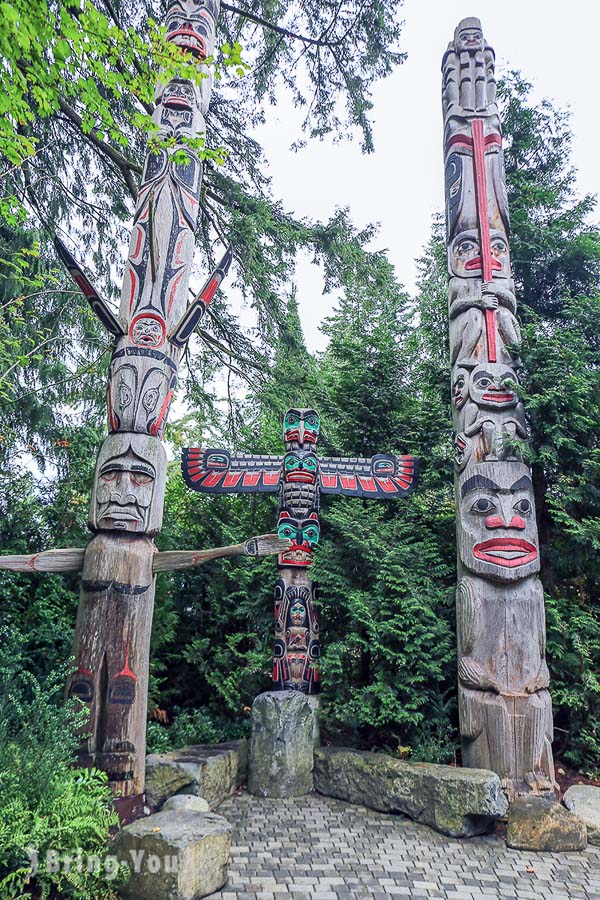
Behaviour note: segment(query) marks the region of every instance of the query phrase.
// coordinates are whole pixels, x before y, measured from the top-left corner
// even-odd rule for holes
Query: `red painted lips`
[[[473,552],[474,556],[483,561],[510,568],[525,565],[535,559],[538,553],[537,548],[529,542],[522,539],[512,538],[495,538],[475,545]]]
[[[316,479],[314,473],[303,470],[295,470],[297,471],[292,471],[286,474],[286,482],[299,483],[306,483],[313,484]]]
[[[488,402],[503,403],[512,401],[514,399],[514,395],[511,393],[502,393],[498,392],[496,393],[486,393],[482,395],[482,399]]]

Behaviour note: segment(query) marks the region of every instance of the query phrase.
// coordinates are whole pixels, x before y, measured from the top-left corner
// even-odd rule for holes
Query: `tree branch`
[[[87,139],[98,149],[103,153],[117,166],[123,177],[133,199],[137,199],[137,186],[132,176],[131,172],[141,173],[141,167],[129,161],[121,154],[99,137],[98,133],[93,129],[87,133],[82,129],[83,121],[80,115],[66,103],[63,99],[59,99],[59,105],[61,112],[81,130],[83,135]]]
[[[240,9],[225,2],[221,2],[221,8],[254,22],[285,37],[300,41],[305,44],[320,47],[331,47],[338,46],[343,40],[332,41],[324,38],[312,38],[306,35],[302,35],[285,28],[277,25],[247,10]],[[330,31],[333,21],[325,30],[324,34]]]

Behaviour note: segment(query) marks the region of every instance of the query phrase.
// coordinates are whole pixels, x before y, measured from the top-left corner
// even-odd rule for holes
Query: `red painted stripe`
[[[279,472],[269,473],[271,472],[263,472],[263,483],[266,485],[273,485],[273,486],[277,485],[280,479]]]
[[[246,472],[243,476],[243,486],[255,487],[258,483],[260,479],[262,472]]]
[[[223,472],[209,473],[204,479],[202,483],[203,487],[213,487],[217,486],[219,482],[223,477],[224,473]]]
[[[367,492],[377,493],[377,487],[375,481],[373,477],[358,476],[359,482],[364,491]]]
[[[214,295],[220,283],[220,279],[213,277],[208,284],[202,293],[200,298],[202,302],[208,306]]]
[[[337,485],[337,474],[327,475],[329,474],[321,474],[321,485],[325,488],[329,488],[334,489]]]
[[[394,480],[403,490],[407,490],[411,485],[413,479],[406,479],[402,477],[396,476]]]
[[[378,485],[384,492],[389,493],[397,493],[397,487],[390,478],[377,478],[376,480]]]
[[[496,332],[495,309],[486,309],[485,312],[486,334],[488,359],[489,362],[494,363],[497,361]]]
[[[356,476],[350,476],[340,475],[340,480],[342,488],[349,490],[357,490],[357,480]]]
[[[493,277],[490,232],[489,226],[485,160],[485,147],[483,129],[483,121],[479,119],[474,119],[471,124],[474,143],[474,162],[476,193],[478,213],[482,264],[482,276],[484,282],[491,282]],[[496,347],[496,327],[494,310],[485,310],[485,316],[488,362],[496,362],[497,358]]]
[[[242,477],[243,472],[228,472],[226,475],[222,486],[225,488],[231,488],[236,486]]]
[[[447,143],[446,148],[449,149],[454,146],[459,145],[471,148],[473,147],[473,141],[467,136],[458,134],[451,137]]]
[[[156,421],[150,429],[150,433],[155,437],[159,431],[159,430],[167,412],[171,399],[173,395],[173,391],[169,391],[162,406],[158,417]]]

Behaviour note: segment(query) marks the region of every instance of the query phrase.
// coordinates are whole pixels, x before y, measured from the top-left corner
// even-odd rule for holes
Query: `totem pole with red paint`
[[[16,571],[83,571],[74,649],[76,667],[69,680],[66,692],[90,710],[86,738],[79,755],[79,764],[103,769],[108,775],[122,822],[138,817],[144,810],[147,699],[150,645],[156,573],[197,566],[216,558],[236,555],[263,556],[283,551],[290,543],[268,534],[233,546],[204,551],[157,552],[153,538],[161,530],[167,461],[162,439],[175,386],[181,353],[229,268],[232,253],[229,249],[196,298],[187,302],[202,184],[202,162],[188,141],[203,137],[212,81],[206,60],[214,53],[218,0],[171,0],[166,19],[167,40],[179,47],[196,69],[199,79],[176,78],[158,85],[153,120],[157,128],[153,146],[147,154],[138,196],[118,315],[103,300],[64,244],[56,238],[57,252],[103,325],[115,338],[107,388],[108,432],[98,454],[88,525],[94,535],[85,549],[50,550],[31,556],[0,556],[0,568]]]
[[[284,414],[283,425],[284,455],[254,455],[219,449],[187,448],[183,451],[182,466],[184,480],[192,490],[206,494],[279,492],[277,532],[280,539],[291,541],[291,545],[278,558],[279,576],[274,593],[275,633],[273,660],[273,690],[293,690],[315,696],[320,690],[319,669],[320,647],[318,618],[315,609],[316,586],[309,575],[313,554],[320,537],[320,497],[322,493],[377,499],[395,499],[409,495],[418,483],[418,460],[408,455],[375,454],[371,459],[355,457],[321,457],[316,454],[321,424],[319,414],[312,408],[293,407]]]
[[[555,785],[551,745],[553,730],[548,668],[545,661],[545,616],[542,586],[537,575],[541,567],[531,474],[518,449],[519,440],[527,440],[526,421],[518,390],[520,336],[509,252],[509,217],[494,69],[494,51],[485,41],[478,18],[461,20],[442,62],[446,207],[449,288],[450,348],[455,445],[458,563],[457,616],[459,671],[459,709],[464,765],[497,771],[510,798],[523,793],[553,793]]]

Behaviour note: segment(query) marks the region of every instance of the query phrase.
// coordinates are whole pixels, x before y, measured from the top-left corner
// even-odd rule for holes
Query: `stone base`
[[[127,884],[119,889],[123,900],[197,900],[217,891],[225,884],[233,829],[226,819],[213,813],[199,813],[181,809],[157,813],[126,826],[115,838],[110,851],[130,867],[131,877]]]
[[[585,849],[587,842],[586,827],[582,821],[559,804],[543,798],[530,796],[519,798],[511,803],[510,807],[506,840],[508,847],[519,850],[561,852],[567,852]]]
[[[315,788],[322,794],[384,812],[399,812],[452,837],[471,836],[488,832],[494,827],[495,821],[506,813],[508,804],[497,775],[491,771],[403,761],[387,755],[341,748],[328,748],[315,751]]]
[[[584,823],[586,827],[588,843],[600,846],[600,787],[588,785],[572,785],[565,793],[563,801],[568,810],[576,814]]]
[[[274,691],[261,694],[255,699],[252,709],[252,732],[249,757],[248,792],[261,797],[285,798],[299,797],[311,792],[313,787],[314,712],[310,700],[306,695],[293,691]]]
[[[247,741],[242,740],[212,745],[198,745],[162,754],[152,754],[146,757],[146,801],[152,812],[158,810],[169,796],[182,792],[196,795],[206,799],[211,809],[215,808],[245,780],[247,768]]]

